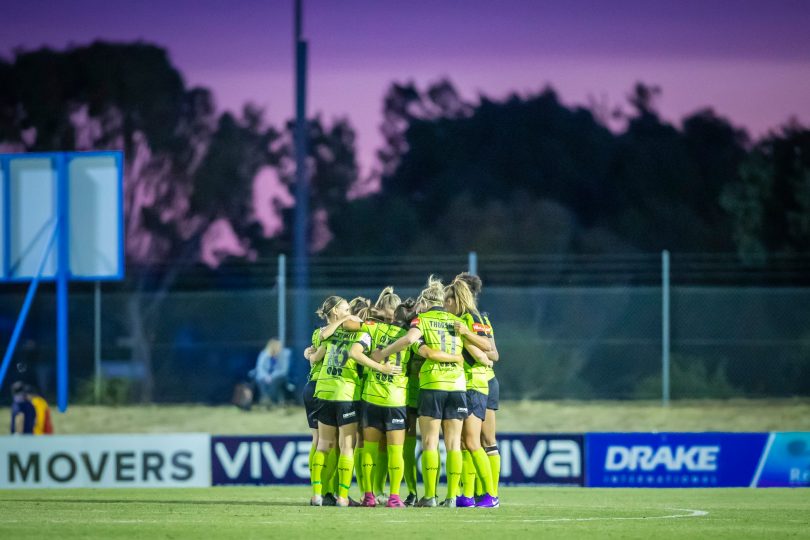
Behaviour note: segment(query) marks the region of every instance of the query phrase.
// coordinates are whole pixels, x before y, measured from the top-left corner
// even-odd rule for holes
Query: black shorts
[[[487,402],[488,396],[480,392],[473,390],[468,390],[466,393],[467,404],[469,412],[469,415],[473,415],[484,421],[486,416]]]
[[[320,400],[314,396],[317,381],[308,381],[303,388],[303,398],[308,424],[311,429],[317,429],[318,418],[317,413],[320,406],[321,400]]]
[[[498,410],[499,406],[499,383],[497,377],[494,377],[488,381],[489,389],[489,393],[487,397],[486,409],[494,410]]]
[[[420,393],[420,405],[418,411],[419,417],[423,416],[446,420],[464,420],[468,415],[468,411],[465,391],[455,391],[451,392],[436,390],[422,390]]]
[[[317,416],[318,422],[335,427],[339,427],[360,421],[360,401],[336,401],[320,400],[320,405],[318,409]]]
[[[363,401],[363,426],[373,428],[383,432],[402,430],[407,429],[406,418],[406,409],[404,406],[400,407],[391,407],[381,406]]]

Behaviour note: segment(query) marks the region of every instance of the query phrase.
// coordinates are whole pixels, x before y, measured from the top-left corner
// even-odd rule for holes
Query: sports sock
[[[316,451],[314,455],[313,455],[311,471],[311,484],[313,491],[313,495],[322,495],[323,491],[322,479],[322,475],[327,456],[327,452]]]
[[[363,461],[365,453],[365,443],[364,446],[354,449],[354,460],[353,464],[357,480],[358,487],[359,487],[362,494],[368,491],[363,472]]]
[[[379,464],[377,463],[379,450],[379,442],[374,442],[364,441],[364,446],[362,450],[362,482],[358,481],[362,493],[364,494],[370,491],[369,487],[372,486],[375,469],[379,468]],[[360,471],[358,471],[358,479],[361,477]]]
[[[378,449],[376,464],[377,466],[373,475],[373,487],[372,491],[376,494],[381,494],[385,492],[386,480],[388,476],[388,452],[386,448]]]
[[[483,448],[479,448],[472,453],[472,458],[475,468],[475,472],[481,480],[483,484],[483,488],[485,493],[492,495],[493,488],[491,474],[491,469],[487,454]]]
[[[488,456],[491,471],[492,485],[493,492],[489,494],[494,497],[498,496],[501,462],[501,458],[497,446],[486,448]]]
[[[337,475],[335,474],[337,463],[337,459],[338,453],[337,449],[333,448],[332,447],[326,455],[325,463],[323,467],[322,476],[322,483],[324,487],[324,491],[333,494],[337,492]]]
[[[406,436],[403,448],[404,470],[404,477],[409,493],[417,493],[417,471],[415,454],[416,440],[416,436]]]
[[[387,449],[388,467],[388,474],[390,478],[390,493],[393,495],[399,495],[404,472],[403,445],[393,445],[389,444]]]
[[[347,498],[351,483],[354,463],[353,457],[349,457],[342,454],[338,459],[338,474],[339,480],[338,497]]]
[[[460,478],[462,473],[463,463],[462,453],[461,450],[447,451],[447,461],[446,465],[447,477],[447,499],[454,499],[458,494]]]
[[[436,485],[439,474],[439,455],[438,450],[424,450],[421,459],[422,463],[423,479],[425,492],[424,497],[431,498],[436,496]]]
[[[462,494],[466,497],[473,497],[475,494],[476,476],[476,470],[473,461],[472,454],[467,450],[462,450],[463,466],[462,472],[463,486],[463,490]]]
[[[310,472],[310,476],[311,475],[313,460],[314,455],[317,450],[317,446],[313,443],[310,448],[309,455],[308,464]]]

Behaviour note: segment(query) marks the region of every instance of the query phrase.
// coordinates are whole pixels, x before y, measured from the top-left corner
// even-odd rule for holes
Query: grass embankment
[[[524,401],[502,402],[498,415],[498,431],[504,432],[672,431],[810,431],[810,399],[735,400],[710,400],[678,401],[665,408],[658,402],[622,402]],[[302,407],[286,407],[269,410],[260,406],[247,413],[230,406],[174,405],[127,406],[117,407],[71,405],[66,413],[53,412],[56,431],[61,434],[114,433],[155,433],[200,432],[216,434],[283,434],[308,433]],[[0,418],[9,418],[9,409],[0,409]]]

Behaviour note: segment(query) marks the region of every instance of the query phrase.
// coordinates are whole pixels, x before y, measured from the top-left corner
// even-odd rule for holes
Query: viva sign
[[[308,458],[311,438],[302,436],[220,437],[211,437],[212,485],[245,484],[309,484]],[[583,485],[583,435],[501,435],[498,442],[501,455],[501,479],[504,484],[554,484]],[[443,446],[441,452],[444,458]]]

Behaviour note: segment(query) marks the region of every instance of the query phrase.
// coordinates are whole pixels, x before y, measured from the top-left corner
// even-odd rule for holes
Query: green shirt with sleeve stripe
[[[362,395],[363,401],[380,406],[389,407],[402,407],[406,405],[408,380],[408,366],[411,356],[411,347],[385,358],[382,363],[391,363],[402,367],[402,373],[398,375],[389,375],[370,370],[364,383]],[[407,330],[398,326],[379,321],[367,321],[366,327],[371,338],[371,349],[383,349],[407,333]]]
[[[424,342],[428,347],[450,354],[461,354],[463,347],[462,339],[456,335],[454,324],[461,319],[439,307],[435,306],[418,315],[411,323],[411,327],[416,327],[421,331]],[[426,359],[421,367],[419,379],[420,383],[420,390],[461,391],[466,391],[466,381],[463,368],[460,364],[439,362]]]
[[[465,349],[462,353],[465,361],[464,366],[467,390],[473,390],[488,396],[489,389],[487,367],[481,364]],[[470,331],[479,336],[488,337],[485,324],[480,314],[467,312],[460,317]]]
[[[331,336],[322,340],[322,344],[326,345],[326,352],[318,378],[315,390],[315,397],[327,401],[355,401],[360,399],[362,390],[361,379],[362,372],[361,367],[348,355],[353,343],[359,343],[363,346],[363,350],[367,355],[371,346],[371,338],[368,333],[360,331],[356,332],[347,330],[341,326],[337,328]]]

